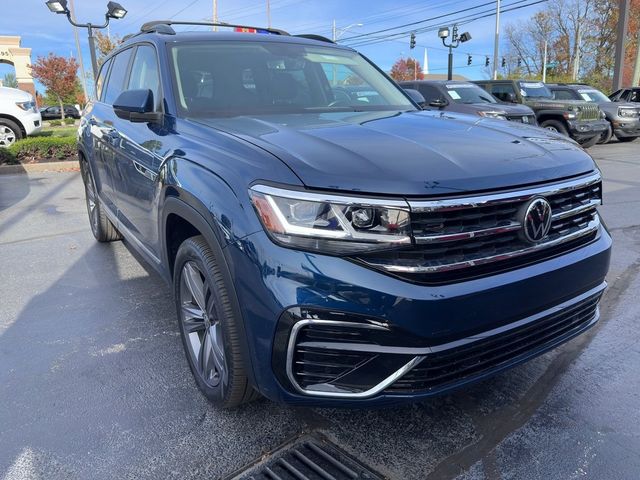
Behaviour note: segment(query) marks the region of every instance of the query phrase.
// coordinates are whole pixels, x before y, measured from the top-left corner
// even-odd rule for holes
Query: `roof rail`
[[[220,27],[225,27],[243,29],[261,31],[265,31],[272,34],[283,35],[289,35],[286,31],[270,28],[256,27],[243,25],[231,24],[223,22],[199,22],[185,21],[163,20],[157,20],[148,22],[142,25],[140,29],[141,33],[148,33],[155,32],[165,34],[175,34],[175,32],[171,25],[184,25]]]
[[[335,42],[326,37],[320,35],[312,34],[298,34],[293,36],[296,37],[302,38],[319,41],[329,43],[335,44]]]

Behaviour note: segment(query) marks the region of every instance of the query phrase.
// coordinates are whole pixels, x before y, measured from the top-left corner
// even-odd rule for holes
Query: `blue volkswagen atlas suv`
[[[243,28],[239,31],[175,32],[172,22],[150,22],[105,59],[96,82],[96,98],[84,112],[79,133],[79,153],[91,228],[98,242],[122,239],[172,285],[182,340],[190,368],[201,392],[215,404],[229,408],[261,395],[276,401],[299,405],[376,406],[423,399],[469,384],[535,357],[584,332],[597,321],[610,255],[611,239],[596,210],[602,199],[601,174],[588,153],[568,138],[527,125],[474,116],[419,110],[416,92],[405,92],[367,58],[350,49],[314,35],[294,36],[278,30]],[[347,85],[359,85],[356,95],[344,94]]]

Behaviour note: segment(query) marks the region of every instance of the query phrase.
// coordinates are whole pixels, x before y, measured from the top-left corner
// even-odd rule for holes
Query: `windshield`
[[[585,101],[598,102],[610,102],[611,100],[603,93],[597,90],[593,89],[580,89],[578,91],[580,95]]]
[[[173,67],[178,108],[184,116],[226,116],[280,113],[415,110],[414,106],[400,90],[373,66],[357,53],[335,48],[286,43],[241,41],[230,42],[217,41],[202,43],[182,43],[171,47],[171,59]]]
[[[532,98],[537,98],[552,99],[553,96],[550,90],[541,82],[520,82],[521,93],[523,97]]]
[[[458,84],[449,84],[445,85],[448,96],[456,103],[466,104],[481,103],[497,103],[493,96],[481,88],[476,85],[468,83],[462,83]]]

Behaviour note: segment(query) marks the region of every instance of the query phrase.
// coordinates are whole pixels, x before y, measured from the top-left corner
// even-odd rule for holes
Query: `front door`
[[[135,123],[115,117],[114,121],[116,126],[118,147],[114,152],[114,165],[113,172],[118,210],[118,218],[122,225],[131,232],[149,254],[159,259],[157,203],[156,199],[160,186],[157,178],[165,150],[164,129],[162,125],[151,123]],[[162,111],[162,101],[157,58],[155,48],[149,44],[141,44],[135,50],[129,77],[125,84],[125,90],[135,90],[140,89],[151,90],[157,111]]]

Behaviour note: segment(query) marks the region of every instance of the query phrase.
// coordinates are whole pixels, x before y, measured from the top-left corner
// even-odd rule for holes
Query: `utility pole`
[[[271,28],[271,19],[270,4],[270,0],[266,0],[266,4],[267,20],[268,28]]]
[[[81,52],[77,28],[74,24],[73,28],[75,40],[76,47],[78,55],[78,60],[80,69],[82,84],[86,102],[89,98],[88,91],[86,81],[86,75],[82,56],[82,52]],[[70,11],[71,17],[75,22],[75,17],[74,0],[70,0]]]
[[[548,43],[545,39],[544,46],[544,51],[543,66],[542,83],[546,83],[547,60],[548,52]]]
[[[630,0],[620,0],[619,11],[619,16],[617,30],[617,34],[615,54],[615,62],[613,82],[613,91],[619,90],[622,87],[624,74],[625,46],[627,34],[627,27],[628,21]]]
[[[581,24],[582,23],[578,22],[577,34],[576,41],[574,57],[574,61],[572,77],[573,81],[577,80],[579,75],[580,61],[580,46],[582,39],[582,33]]]
[[[634,70],[632,82],[632,86],[636,86],[640,85],[640,27],[638,30],[636,55]]]
[[[493,79],[497,81],[498,71],[499,44],[500,20],[500,12],[501,0],[496,0],[496,14],[495,35],[494,46],[493,69]]]
[[[218,23],[218,2],[217,0],[213,0],[213,23],[216,24]],[[214,25],[213,27],[213,31],[217,31],[217,25]]]

